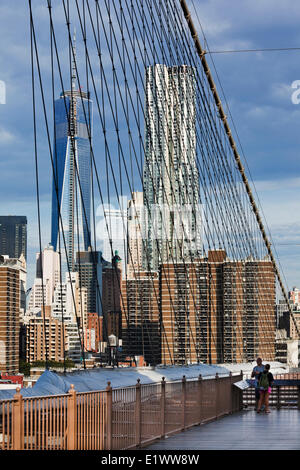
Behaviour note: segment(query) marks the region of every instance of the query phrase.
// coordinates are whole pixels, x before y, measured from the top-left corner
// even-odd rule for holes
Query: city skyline
[[[117,0],[69,2],[3,0],[0,5],[0,158],[0,379],[0,450],[90,450],[165,449],[170,441],[171,449],[288,449],[299,448],[295,420],[300,410],[300,250],[300,175],[298,122],[300,118],[299,33],[300,7],[290,0],[259,0],[242,2],[221,0]],[[136,463],[142,459],[110,456],[100,463]],[[195,459],[167,454],[160,462],[186,463]],[[270,427],[270,437],[254,438],[264,422]],[[146,455],[146,463],[159,463],[159,455]],[[251,433],[243,432],[250,423]]]
[[[64,240],[58,236],[60,225],[65,234],[68,269],[74,271],[76,254],[93,249],[90,224],[91,212],[91,196],[93,205],[96,200],[92,186],[93,171],[92,158],[96,152],[100,158],[100,168],[105,155],[108,201],[111,192],[115,192],[120,205],[120,192],[125,184],[127,191],[135,184],[134,169],[139,169],[138,162],[136,166],[126,153],[127,149],[136,151],[135,145],[140,145],[140,159],[143,170],[142,181],[144,204],[150,212],[156,205],[161,212],[156,222],[157,234],[148,213],[146,246],[143,250],[143,269],[158,272],[160,265],[170,261],[187,262],[199,259],[207,253],[207,245],[227,251],[229,259],[243,260],[252,255],[258,260],[266,257],[265,247],[257,235],[257,247],[254,242],[256,236],[250,222],[247,226],[241,204],[232,208],[234,216],[230,215],[227,198],[230,193],[234,202],[239,186],[238,177],[234,182],[234,190],[231,186],[232,178],[227,183],[226,193],[222,190],[221,172],[233,175],[230,167],[232,155],[227,155],[226,143],[219,144],[220,134],[216,123],[209,118],[207,110],[214,110],[206,104],[207,96],[199,84],[200,75],[196,65],[185,65],[186,61],[172,58],[171,62],[178,65],[167,66],[158,59],[152,66],[140,64],[143,73],[142,84],[136,81],[137,109],[133,108],[130,113],[123,107],[122,132],[118,127],[118,106],[123,105],[122,94],[118,95],[114,86],[114,109],[110,95],[111,89],[107,88],[107,97],[103,99],[104,114],[98,113],[102,123],[109,113],[107,121],[114,124],[112,137],[108,138],[105,124],[99,131],[105,148],[98,147],[99,141],[92,146],[93,113],[89,85],[85,93],[77,71],[75,35],[69,46],[70,91],[65,91],[63,83],[60,98],[55,100],[55,87],[52,83],[54,123],[52,205],[51,246],[62,253],[62,279],[66,271],[64,256]],[[175,215],[190,204],[196,211],[201,200],[207,200],[212,194],[215,199],[212,205],[207,204],[204,225],[200,215],[192,212],[193,235],[176,231],[179,225],[175,220]],[[110,261],[115,253],[121,255],[121,261],[127,265],[127,249],[115,251],[117,236],[127,243],[127,234],[114,233],[105,238],[114,240],[110,256],[104,242],[105,257]],[[118,215],[127,219],[125,211],[104,209],[104,217],[109,216],[109,226]],[[128,177],[128,166],[123,163],[128,181],[122,177],[122,160],[124,153],[131,166],[131,181]],[[142,113],[143,119],[133,125],[133,132],[129,124],[130,118],[136,111]],[[222,161],[211,164],[214,151],[221,154]],[[103,207],[102,190],[95,165],[95,174]],[[121,140],[128,125],[129,145]],[[208,174],[200,181],[201,164],[200,159]],[[111,153],[118,153],[115,157],[119,162],[115,172]],[[104,238],[104,233],[93,233],[95,244],[97,238]],[[135,142],[130,135],[138,129],[139,137]],[[207,127],[214,132],[215,145],[210,134],[207,138]],[[164,206],[172,207],[170,213],[164,214]],[[206,231],[206,247],[200,234]],[[247,237],[251,240],[244,250],[244,241]],[[114,64],[112,60],[114,84],[116,79]],[[111,107],[109,112],[104,108],[108,101]],[[141,134],[144,130],[143,148],[141,144]],[[121,180],[116,185],[116,173]],[[159,254],[155,244],[161,245]],[[98,103],[99,98],[95,90],[95,99]],[[202,108],[203,102],[207,106],[206,110]]]
[[[238,130],[255,186],[274,241],[289,288],[299,283],[299,230],[300,222],[297,209],[297,201],[300,190],[300,180],[297,176],[299,139],[297,129],[300,107],[292,103],[292,83],[299,78],[299,68],[295,59],[295,52],[285,52],[259,53],[245,54],[214,54],[213,58],[220,76],[235,121],[239,123]],[[2,167],[3,183],[1,187],[0,214],[25,214],[28,219],[28,277],[33,283],[35,263],[35,254],[39,249],[37,234],[37,212],[35,200],[35,189],[31,179],[34,169],[33,149],[24,145],[24,139],[32,133],[31,91],[29,85],[26,94],[23,89],[30,83],[30,57],[28,29],[24,25],[27,9],[26,5],[14,1],[1,5],[1,41],[4,53],[1,57],[3,74],[0,78],[6,85],[6,102],[0,105],[0,149],[3,156]],[[279,1],[271,19],[268,14],[268,5],[246,3],[242,10],[235,10],[234,3],[229,6],[223,1],[216,7],[216,2],[200,3],[202,25],[212,50],[251,49],[267,47],[273,42],[278,43],[278,31],[282,32],[287,45],[297,44],[299,12],[293,2],[289,1],[283,6]],[[41,162],[41,207],[43,232],[42,237],[44,247],[51,241],[49,236],[50,228],[49,224],[51,184],[51,169],[46,162]],[[42,27],[47,30],[46,8],[38,11]],[[13,14],[16,26],[13,40],[8,25]],[[84,57],[77,28],[78,57]],[[254,64],[251,71],[244,65],[249,58]],[[60,93],[61,87],[59,82],[56,87],[56,95]],[[18,111],[21,105],[25,120]],[[8,42],[17,46],[12,51]],[[236,69],[237,74],[231,74],[232,66]],[[55,16],[58,8],[53,7]],[[278,60],[283,65],[278,68]],[[130,200],[130,193],[125,194]],[[200,29],[196,20],[195,25]]]

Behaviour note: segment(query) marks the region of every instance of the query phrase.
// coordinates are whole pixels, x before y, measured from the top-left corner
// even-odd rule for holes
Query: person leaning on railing
[[[260,413],[262,404],[266,405],[265,406],[265,411],[266,413],[270,413],[269,408],[269,396],[271,392],[271,388],[274,381],[273,375],[270,371],[270,365],[266,364],[263,372],[259,374],[258,379],[259,388],[260,392],[260,397],[257,410],[257,413]]]

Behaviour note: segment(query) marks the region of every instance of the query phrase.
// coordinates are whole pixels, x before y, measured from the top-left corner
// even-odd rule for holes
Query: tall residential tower
[[[143,262],[145,269],[156,270],[161,262],[180,262],[183,258],[190,259],[198,258],[201,254],[201,214],[199,202],[199,180],[196,159],[195,103],[196,99],[195,76],[193,67],[185,65],[170,67],[158,64],[146,68],[145,127],[145,157],[143,177],[144,204],[147,209],[148,217],[148,239]]]

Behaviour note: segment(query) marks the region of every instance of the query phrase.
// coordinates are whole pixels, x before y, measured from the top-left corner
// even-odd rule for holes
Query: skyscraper
[[[121,259],[123,273],[126,269],[127,259],[127,200],[126,196],[120,196],[120,209],[116,209],[111,204],[103,208],[103,218],[97,226],[98,233],[101,234],[102,244],[102,253],[103,257],[106,261],[111,262],[116,250]]]
[[[78,252],[76,255],[76,260],[75,269],[78,273],[80,287],[85,287],[87,290],[87,313],[97,313],[99,316],[102,315],[102,301],[101,297],[102,293],[102,255],[101,251],[92,251],[91,248],[86,252]]]
[[[22,253],[26,260],[27,256],[27,216],[0,216],[0,255],[7,255],[11,258],[20,258]]]
[[[89,94],[76,89],[76,70],[73,62],[71,91],[64,91],[55,102],[55,128],[53,157],[54,161],[54,168],[52,198],[52,217],[51,244],[56,251],[60,251],[63,256],[62,271],[66,271],[68,259],[70,271],[74,268],[75,255],[76,251],[87,251],[90,244],[91,180],[91,162],[90,139],[92,128],[92,102],[89,98]],[[65,235],[66,251],[62,235],[62,227]]]
[[[143,192],[132,192],[132,199],[128,201],[127,219],[127,257],[128,261],[127,270],[127,278],[133,278],[135,272],[142,270],[143,264],[143,239],[145,239],[146,226],[145,213],[145,207],[143,201]]]
[[[117,252],[116,252],[112,260],[112,263],[108,263],[103,266],[103,272],[102,283],[103,287],[102,292],[103,321],[103,331],[104,341],[107,341],[107,337],[112,333],[115,334],[113,331],[109,330],[109,324],[113,322],[113,318],[120,316],[122,300],[121,292],[122,278],[122,261],[119,256]]]
[[[54,290],[60,279],[60,265],[59,254],[55,252],[53,247],[49,244],[41,253],[36,253],[36,274],[29,301],[29,309],[32,314],[36,309],[40,309],[44,306],[49,306],[53,303]]]
[[[145,127],[145,158],[143,176],[144,203],[148,213],[148,236],[147,247],[144,254],[144,269],[157,270],[161,262],[175,261],[180,262],[182,258],[191,259],[199,257],[201,253],[201,216],[199,202],[199,181],[196,158],[195,105],[196,97],[194,68],[186,65],[170,67],[157,64],[146,68]]]

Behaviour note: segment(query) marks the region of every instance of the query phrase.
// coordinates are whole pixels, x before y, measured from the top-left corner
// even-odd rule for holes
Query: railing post
[[[243,408],[243,392],[237,388],[236,387],[232,387],[232,385],[234,382],[234,380],[231,373],[231,384],[232,402],[232,412],[236,412],[242,410]],[[235,377],[239,380],[243,380],[243,371],[241,371],[239,376]]]
[[[140,448],[141,442],[141,388],[140,379],[137,379],[136,390],[136,394],[135,413],[136,433],[136,446]]]
[[[185,430],[186,424],[186,376],[183,376],[182,381],[182,430]]]
[[[163,438],[165,435],[165,384],[165,377],[162,377],[161,386],[161,437]]]
[[[241,390],[239,394],[239,411],[242,411],[243,409],[243,391]],[[243,372],[241,369],[240,374],[240,379],[242,382],[243,378]]]
[[[232,414],[234,410],[234,398],[233,377],[231,370],[229,373],[230,385],[230,414]]]
[[[218,373],[216,373],[215,380],[215,402],[216,404],[215,413],[217,419],[219,415],[219,377]]]
[[[12,430],[13,434],[12,445],[13,450],[24,450],[24,403],[22,395],[20,393],[20,387],[16,387],[16,393],[14,396],[14,400],[12,403]]]
[[[69,395],[67,399],[67,427],[68,431],[67,438],[67,450],[76,450],[77,446],[77,401],[76,392],[72,383],[69,391]]]
[[[106,441],[105,450],[112,450],[112,391],[111,382],[109,381],[107,382],[106,393],[106,402],[107,406],[106,411]]]
[[[237,411],[237,390],[235,386],[232,386],[232,407],[232,411],[233,413]],[[235,380],[233,376],[232,377],[232,385],[235,383]]]
[[[198,423],[201,424],[202,420],[202,382],[202,375],[200,374],[198,378],[198,402],[199,406],[198,413]]]
[[[277,409],[278,411],[281,407],[280,400],[280,386],[277,386]]]

